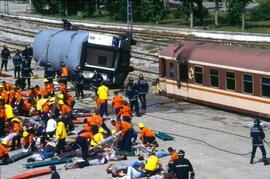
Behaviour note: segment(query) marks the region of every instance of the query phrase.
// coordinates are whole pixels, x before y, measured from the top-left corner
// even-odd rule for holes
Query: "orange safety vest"
[[[68,68],[66,67],[62,67],[61,74],[62,77],[67,77],[69,72]]]
[[[93,114],[91,117],[87,118],[87,124],[90,126],[97,126],[95,125],[101,126],[103,122],[103,118],[100,116],[96,114]]]
[[[112,101],[112,105],[114,106],[114,110],[115,109],[119,108],[123,106],[123,98],[120,96],[115,96]]]

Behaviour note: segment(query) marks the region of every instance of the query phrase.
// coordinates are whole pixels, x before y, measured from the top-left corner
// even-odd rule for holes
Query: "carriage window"
[[[246,93],[253,93],[253,79],[252,75],[243,75],[243,91]]]
[[[219,87],[219,77],[218,70],[214,69],[210,69],[210,85],[213,87]]]
[[[261,82],[262,97],[263,96],[270,97],[270,78],[262,77]]]
[[[226,89],[231,90],[235,90],[235,73],[231,72],[227,72],[226,75]]]
[[[174,72],[175,74],[174,67],[174,63],[169,63],[169,77],[170,79],[174,79]]]
[[[203,84],[203,72],[202,67],[195,66],[194,71],[195,83],[202,84]]]

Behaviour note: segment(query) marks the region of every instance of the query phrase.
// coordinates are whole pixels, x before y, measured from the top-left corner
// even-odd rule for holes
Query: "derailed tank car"
[[[133,70],[130,66],[130,40],[127,35],[118,36],[98,34],[96,33],[81,31],[70,31],[51,29],[46,29],[40,31],[35,37],[33,45],[33,57],[38,64],[42,66],[50,62],[54,68],[58,68],[63,61],[71,71],[76,67],[80,65],[83,70],[87,85],[93,75],[93,71],[95,70],[101,73],[104,79],[111,85],[122,85],[129,72]]]

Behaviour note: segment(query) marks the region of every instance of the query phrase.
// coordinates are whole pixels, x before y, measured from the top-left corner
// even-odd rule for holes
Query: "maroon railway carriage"
[[[159,52],[160,74],[160,87],[162,92],[168,96],[179,97],[186,100],[219,108],[269,118],[270,116],[270,51],[263,49],[236,47],[222,45],[204,42],[183,42],[178,44],[168,46]]]

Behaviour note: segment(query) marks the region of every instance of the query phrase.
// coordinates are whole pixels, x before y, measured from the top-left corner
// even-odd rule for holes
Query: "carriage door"
[[[188,82],[188,65],[187,61],[179,61],[179,78],[180,82]]]

